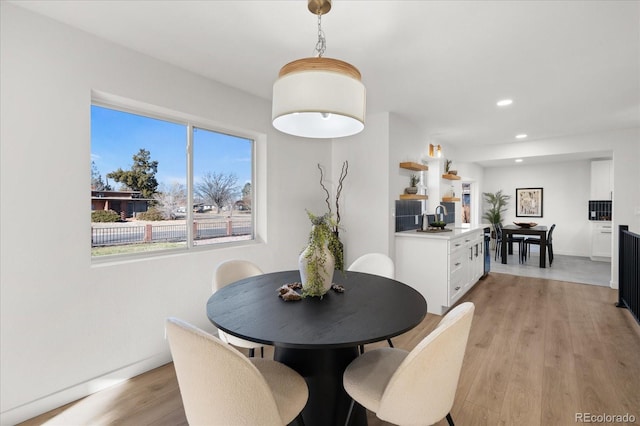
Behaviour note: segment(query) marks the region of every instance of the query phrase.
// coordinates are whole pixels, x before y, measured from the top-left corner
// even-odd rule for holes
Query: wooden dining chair
[[[395,279],[395,266],[393,260],[385,254],[379,253],[367,253],[358,258],[348,267],[348,271],[361,272],[381,276],[392,279]],[[393,347],[392,340],[387,338],[388,346]],[[361,355],[364,351],[364,345],[360,345],[359,348]]]
[[[446,417],[450,426],[454,424],[450,412],[453,405],[465,353],[475,307],[472,302],[464,302],[447,313],[435,329],[410,352],[395,348],[381,348],[372,350],[354,359],[347,367],[343,376],[343,385],[346,392],[351,396],[352,400],[345,425],[348,425],[353,407],[356,402],[375,413],[379,419],[398,425],[431,425]]]
[[[190,425],[267,425],[278,426],[287,425],[296,419],[299,425],[304,425],[301,412],[308,400],[308,388],[303,377],[292,369],[276,361],[246,357],[236,349],[210,334],[176,318],[167,318],[166,323],[166,332],[187,420]]]
[[[213,280],[212,289],[214,293],[227,285],[245,278],[263,274],[262,270],[252,262],[244,260],[229,260],[218,265],[215,271]],[[253,342],[233,336],[218,329],[218,335],[222,341],[241,348],[245,348],[249,350],[249,356],[253,357],[255,354],[255,349],[259,348],[261,352],[261,357],[264,357],[264,345],[259,343]]]

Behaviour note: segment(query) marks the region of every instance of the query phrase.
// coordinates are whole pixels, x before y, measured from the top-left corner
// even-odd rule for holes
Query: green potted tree
[[[495,230],[496,225],[502,222],[502,215],[507,211],[508,200],[512,197],[502,193],[502,189],[494,193],[486,192],[483,193],[485,203],[486,203],[490,206],[486,209],[482,217],[488,221],[493,227],[491,234],[493,239],[496,239]]]

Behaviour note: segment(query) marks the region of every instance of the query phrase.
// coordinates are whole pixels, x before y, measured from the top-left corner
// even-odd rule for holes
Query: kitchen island
[[[396,262],[396,279],[412,287],[421,293],[427,301],[428,312],[433,314],[442,315],[458,300],[475,285],[483,274],[484,268],[484,225],[470,228],[454,228],[447,232],[421,232],[414,230],[395,233]]]

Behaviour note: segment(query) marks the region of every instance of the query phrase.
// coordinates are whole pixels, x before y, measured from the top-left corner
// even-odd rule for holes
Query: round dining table
[[[309,399],[303,411],[303,418],[306,426],[344,424],[351,400],[342,386],[342,376],[349,363],[359,355],[358,346],[391,338],[412,329],[423,320],[427,312],[427,303],[418,291],[396,280],[364,273],[335,271],[333,282],[345,288],[342,293],[331,290],[322,297],[308,297],[295,301],[285,301],[278,296],[278,288],[286,284],[300,282],[299,270],[293,270],[260,275],[237,281],[217,291],[209,299],[206,307],[208,319],[220,330],[243,339],[274,346],[274,359],[291,367],[304,377],[309,389]],[[366,425],[366,411],[357,405],[352,415],[353,424]]]

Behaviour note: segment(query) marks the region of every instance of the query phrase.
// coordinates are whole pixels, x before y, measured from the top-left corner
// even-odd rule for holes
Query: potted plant
[[[331,287],[335,262],[334,256],[329,249],[329,244],[333,234],[332,228],[336,224],[331,218],[330,214],[326,213],[321,216],[317,216],[307,211],[308,216],[312,224],[307,246],[302,252],[299,258],[299,266],[302,285],[302,297],[313,296],[322,297]]]
[[[502,215],[507,211],[508,200],[512,197],[509,195],[503,194],[501,189],[495,193],[483,192],[484,200],[490,206],[485,211],[482,217],[488,221],[493,226],[493,230],[491,232],[492,236],[495,240],[495,226],[502,222]]]
[[[448,174],[453,175],[457,175],[457,170],[451,169],[452,160],[445,159],[445,173]]]
[[[419,176],[413,173],[410,177],[410,187],[405,188],[405,193],[408,194],[417,194],[418,190],[417,185],[419,182]]]

